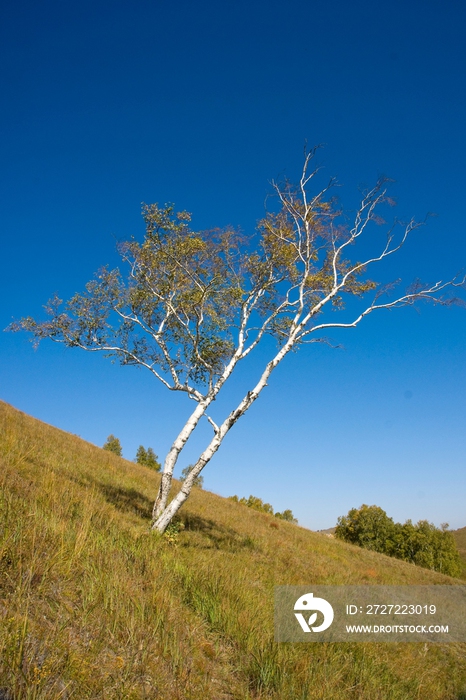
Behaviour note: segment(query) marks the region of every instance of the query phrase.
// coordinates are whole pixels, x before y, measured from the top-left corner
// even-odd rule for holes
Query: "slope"
[[[197,488],[176,525],[163,538],[149,533],[148,522],[159,476],[144,467],[124,460],[0,403],[0,696],[3,700],[132,699],[244,700],[248,698],[351,700],[459,700],[466,697],[466,645],[400,644],[276,644],[273,640],[273,586],[277,584],[328,583],[452,584],[456,582],[441,575],[334,540],[252,510]]]

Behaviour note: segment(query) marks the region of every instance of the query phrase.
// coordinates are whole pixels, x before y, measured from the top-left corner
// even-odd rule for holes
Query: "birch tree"
[[[326,342],[326,333],[331,329],[349,329],[357,326],[370,314],[423,301],[444,305],[457,301],[453,289],[466,286],[464,277],[424,284],[417,280],[402,293],[393,297],[393,288],[377,284],[372,278],[372,269],[401,250],[409,237],[423,224],[413,221],[384,224],[378,211],[390,202],[386,180],[380,179],[372,189],[363,193],[350,224],[332,196],[334,181],[312,194],[318,169],[313,166],[315,149],[305,155],[304,165],[298,185],[272,183],[277,205],[259,221],[252,236],[244,236],[232,228],[201,231],[192,230],[190,213],[179,212],[171,205],[144,204],[145,237],[141,243],[134,239],[118,245],[125,270],[102,268],[82,293],[76,294],[65,304],[56,296],[45,306],[49,318],[41,322],[29,317],[12,324],[11,329],[31,331],[36,342],[49,337],[52,341],[117,358],[124,365],[140,365],[168,390],[183,393],[194,404],[192,412],[174,440],[164,460],[160,485],[153,508],[152,528],[162,533],[189,495],[199,475],[217,451],[228,432],[261,395],[275,369],[291,351],[305,344]],[[240,363],[250,356],[267,336],[276,339],[275,348],[251,388],[221,421],[215,421],[209,409]],[[201,419],[209,422],[212,435],[186,476],[178,493],[170,500],[174,469],[182,452]],[[380,246],[361,262],[353,253],[362,238]],[[359,304],[345,304],[351,297]]]

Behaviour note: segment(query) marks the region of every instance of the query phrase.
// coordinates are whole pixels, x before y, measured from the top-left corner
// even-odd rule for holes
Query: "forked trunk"
[[[163,474],[158,496],[153,510],[152,529],[161,533],[165,531],[171,521],[188,497],[194,484],[196,478],[218,449],[229,430],[244,414],[257,398],[266,385],[272,371],[292,348],[295,341],[295,333],[293,333],[287,342],[267,365],[259,381],[253,390],[249,391],[237,407],[228,416],[218,429],[209,444],[188,474],[180,490],[167,506],[168,492],[166,488],[170,489],[172,478],[173,468],[169,474]]]

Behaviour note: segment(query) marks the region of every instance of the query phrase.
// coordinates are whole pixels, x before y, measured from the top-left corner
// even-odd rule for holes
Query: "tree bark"
[[[296,341],[297,328],[274,358],[269,362],[254,389],[249,391],[237,407],[228,416],[222,424],[184,481],[180,490],[170,503],[166,505],[168,493],[165,493],[165,505],[156,510],[154,505],[152,529],[161,533],[165,531],[171,521],[189,496],[196,478],[217,451],[226,435],[233,426],[246,412],[258,397],[267,384],[270,374],[292,348]],[[170,485],[172,477],[172,471],[170,477]],[[163,481],[160,488],[162,489]]]

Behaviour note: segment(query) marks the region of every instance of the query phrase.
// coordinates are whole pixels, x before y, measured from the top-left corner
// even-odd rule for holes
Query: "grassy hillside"
[[[281,700],[458,700],[466,698],[466,644],[276,644],[273,640],[273,584],[457,583],[441,575],[325,537],[198,489],[187,503],[178,526],[180,532],[161,537],[148,533],[148,520],[159,477],[146,468],[124,460],[0,403],[0,698],[10,700],[75,699],[240,700],[266,698]]]

